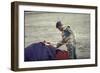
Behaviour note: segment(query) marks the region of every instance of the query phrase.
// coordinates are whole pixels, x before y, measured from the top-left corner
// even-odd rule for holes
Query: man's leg
[[[68,49],[69,59],[76,59],[76,53],[75,48],[72,44],[68,44],[66,45]]]

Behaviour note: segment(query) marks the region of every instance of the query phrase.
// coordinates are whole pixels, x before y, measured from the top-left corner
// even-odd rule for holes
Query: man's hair
[[[60,22],[59,20],[56,24],[56,28],[59,28],[57,27],[62,26],[61,20]]]

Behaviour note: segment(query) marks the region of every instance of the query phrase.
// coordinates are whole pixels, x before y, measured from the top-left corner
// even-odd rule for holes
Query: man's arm
[[[57,44],[56,48],[58,48],[64,44],[58,43]]]
[[[68,36],[67,38],[63,38],[61,42],[57,43],[56,49],[57,48],[58,48],[66,43],[67,43],[70,38]]]

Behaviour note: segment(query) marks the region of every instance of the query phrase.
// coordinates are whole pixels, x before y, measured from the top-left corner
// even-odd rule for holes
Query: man
[[[76,59],[76,53],[75,48],[76,50],[75,43],[76,45],[75,38],[75,37],[71,29],[70,30],[70,26],[67,26],[67,28],[64,28],[61,22],[62,21],[58,21],[56,24],[56,28],[60,31],[62,32],[62,40],[58,43],[57,44],[56,48],[58,48],[63,45],[65,44],[67,48],[69,55],[69,59]]]

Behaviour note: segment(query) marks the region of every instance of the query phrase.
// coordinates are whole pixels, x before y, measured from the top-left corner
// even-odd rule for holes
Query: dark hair
[[[61,20],[60,22],[59,20],[56,24],[56,28],[59,28],[57,27],[62,26]]]

